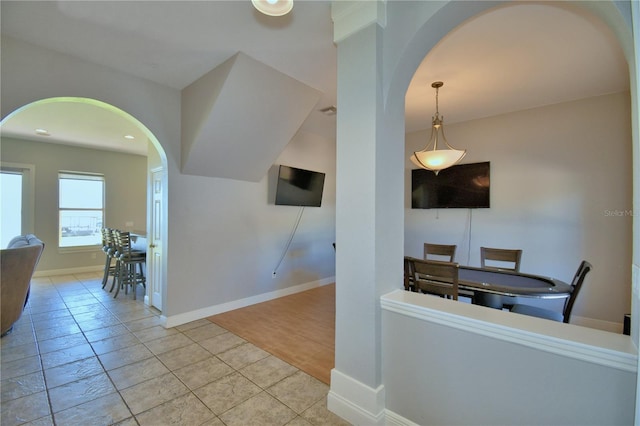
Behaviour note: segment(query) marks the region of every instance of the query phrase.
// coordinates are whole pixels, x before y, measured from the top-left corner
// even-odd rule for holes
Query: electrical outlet
[[[276,271],[273,271],[272,274],[272,278],[274,278],[275,280],[276,276]]]

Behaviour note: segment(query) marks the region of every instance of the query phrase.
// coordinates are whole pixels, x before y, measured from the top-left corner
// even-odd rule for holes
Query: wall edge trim
[[[483,321],[465,316],[392,299],[382,295],[381,300],[381,306],[383,310],[411,317],[419,320],[454,328],[459,330],[529,347],[535,349],[603,366],[630,372],[637,373],[638,367],[638,355],[612,349],[601,346],[592,345],[533,332],[514,327],[510,327],[488,321]]]

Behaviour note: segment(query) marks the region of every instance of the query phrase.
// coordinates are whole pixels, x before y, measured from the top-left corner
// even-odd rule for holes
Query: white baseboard
[[[33,276],[34,278],[46,276],[53,276],[68,275],[84,273],[95,272],[102,272],[104,269],[104,265],[93,265],[95,266],[90,266],[70,268],[49,270],[38,270],[34,272]]]
[[[334,368],[331,372],[331,386],[327,398],[327,406],[329,410],[346,420],[355,425],[384,425],[386,416],[385,405],[385,395],[384,386],[381,385],[374,389],[340,372]]]
[[[385,425],[394,426],[420,426],[410,420],[403,417],[396,413],[386,409],[385,414],[385,419],[386,417]]]
[[[321,286],[330,284],[335,282],[335,277],[330,277],[320,280],[301,284],[287,288],[257,295],[242,299],[203,308],[192,311],[161,318],[165,323],[163,324],[166,328],[170,328],[218,314],[245,307],[297,293]]]

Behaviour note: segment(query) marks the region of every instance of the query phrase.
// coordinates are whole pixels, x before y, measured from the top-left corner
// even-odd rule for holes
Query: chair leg
[[[128,294],[130,286],[133,293],[133,299],[137,300],[137,285],[142,284],[146,294],[146,282],[142,262],[129,262],[116,258],[116,264],[114,268],[114,277],[110,292],[117,286],[114,296],[115,299],[118,295],[120,290],[124,287],[125,294]],[[139,272],[137,272],[136,263],[138,266]]]
[[[144,284],[144,278],[142,266],[142,263],[138,262],[137,264],[138,266],[139,272],[136,272],[136,264],[131,264],[131,284],[133,295],[133,299],[136,300],[137,298],[137,288],[138,284]]]
[[[120,260],[116,258],[116,263],[113,270],[113,278],[111,287],[109,291],[111,293],[116,285],[116,284],[119,279],[119,274],[121,265],[120,264]]]
[[[109,276],[110,274],[111,266],[111,262],[112,258],[108,253],[106,256],[104,273],[103,276],[102,285],[102,289],[104,289],[108,281]]]
[[[143,264],[141,262],[139,265],[140,271],[141,281],[141,285],[142,284],[146,295],[146,278],[144,274],[143,268]]]
[[[138,278],[136,274],[136,266],[137,265],[133,264],[131,266],[132,270],[131,275],[131,286],[133,295],[133,299],[135,300],[138,298],[136,297],[137,291],[137,286]]]
[[[116,285],[116,292],[114,296],[115,299],[119,293],[120,289],[124,284],[126,279],[126,265],[123,261],[119,261],[119,266],[118,270],[117,279],[115,280],[114,281]]]
[[[122,282],[124,283],[125,295],[128,295],[129,286],[132,286],[132,266],[135,266],[127,262],[125,269],[124,281]]]

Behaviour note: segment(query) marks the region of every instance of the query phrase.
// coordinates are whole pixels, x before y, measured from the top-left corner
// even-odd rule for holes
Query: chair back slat
[[[505,249],[497,248],[481,247],[481,267],[485,269],[508,270],[519,272],[522,254],[522,249]],[[494,262],[501,262],[512,263],[512,266],[497,266],[494,264],[488,264],[487,261]]]
[[[456,245],[448,245],[440,244],[424,243],[424,260],[441,260],[450,262],[454,262],[455,254],[457,247]],[[434,258],[433,256],[438,256],[438,258]]]
[[[131,239],[130,232],[118,230],[114,230],[115,242],[117,248],[117,252],[120,257],[131,257],[132,253],[131,244]]]
[[[109,228],[105,228],[104,233],[105,246],[109,252],[115,252],[117,246],[115,232],[116,230]]]
[[[459,265],[456,263],[409,258],[410,267],[413,272],[414,284],[417,290],[422,292],[444,296],[449,296],[454,300],[458,300],[458,286]]]
[[[101,228],[101,232],[102,244],[103,250],[106,250],[108,247],[108,239],[107,235],[108,233],[108,229],[106,228]]]

